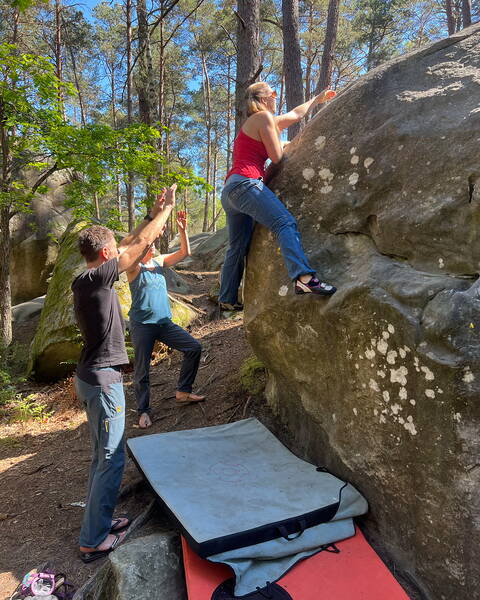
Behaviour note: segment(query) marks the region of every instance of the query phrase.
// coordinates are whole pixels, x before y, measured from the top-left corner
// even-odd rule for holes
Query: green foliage
[[[16,394],[16,384],[25,381],[24,376],[26,369],[26,359],[28,355],[28,351],[26,347],[19,343],[13,343],[7,348],[0,349],[0,406],[4,406],[14,401]]]
[[[15,397],[16,393],[15,386],[14,386],[9,372],[5,370],[0,370],[0,407],[5,405],[13,401]]]
[[[23,398],[19,398],[15,405],[13,413],[13,420],[22,422],[34,420],[32,421],[44,422],[50,418],[53,414],[53,411],[48,410],[47,405],[37,401],[37,394],[30,394]]]

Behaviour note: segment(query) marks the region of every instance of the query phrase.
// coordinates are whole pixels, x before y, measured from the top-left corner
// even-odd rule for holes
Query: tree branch
[[[55,162],[53,166],[42,174],[32,187],[31,189],[32,193],[35,193],[39,186],[51,175],[58,169],[57,162]]]
[[[266,22],[272,24],[277,27],[281,30],[283,30],[283,28],[282,24],[273,20],[268,18],[261,19],[262,22]]]

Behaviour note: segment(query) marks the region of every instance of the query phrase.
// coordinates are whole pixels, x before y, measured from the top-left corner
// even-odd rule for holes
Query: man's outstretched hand
[[[167,191],[165,187],[161,193],[157,194],[155,202],[151,210],[151,214],[152,218],[153,218],[164,208],[166,195]]]
[[[176,202],[175,193],[177,187],[177,183],[173,183],[168,190],[167,190],[165,199],[164,208],[170,207],[174,207]]]

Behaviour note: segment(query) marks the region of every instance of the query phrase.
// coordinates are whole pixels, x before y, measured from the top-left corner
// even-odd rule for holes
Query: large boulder
[[[46,293],[49,278],[52,272],[58,252],[58,241],[71,219],[71,211],[64,207],[65,193],[65,186],[72,181],[70,171],[63,170],[52,174],[45,182],[49,190],[43,194],[36,194],[29,213],[18,213],[12,220],[11,228],[12,232],[12,246],[10,264],[10,269],[12,293],[13,304],[27,301]],[[27,184],[33,184],[38,174],[29,171],[25,176]]]
[[[60,241],[60,250],[52,276],[36,333],[31,346],[29,366],[29,374],[40,380],[55,380],[70,375],[75,368],[81,349],[81,336],[74,317],[71,284],[74,278],[85,269],[85,263],[78,250],[77,244],[78,234],[89,225],[81,222],[70,225]],[[197,317],[197,313],[188,305],[170,296],[173,320],[185,328]],[[126,275],[122,274],[115,286],[120,302],[124,318],[128,320],[128,313],[131,303],[130,291]]]
[[[249,341],[268,372],[267,399],[295,435],[300,452],[352,482],[368,499],[371,509],[366,530],[373,542],[418,589],[423,597],[438,600],[479,597],[480,573],[476,551],[480,544],[480,306],[478,278],[480,249],[480,25],[476,26],[379,67],[348,88],[318,114],[292,144],[271,186],[296,216],[308,256],[323,278],[339,287],[332,299],[295,296],[272,234],[257,225],[248,261],[245,321]]]

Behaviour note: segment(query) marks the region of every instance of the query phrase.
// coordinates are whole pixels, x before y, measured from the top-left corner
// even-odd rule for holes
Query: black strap
[[[283,538],[289,541],[291,541],[298,538],[302,535],[306,528],[306,523],[305,519],[300,519],[298,522],[299,527],[297,532],[294,534],[289,534],[286,527],[284,525],[278,526],[278,530]]]

